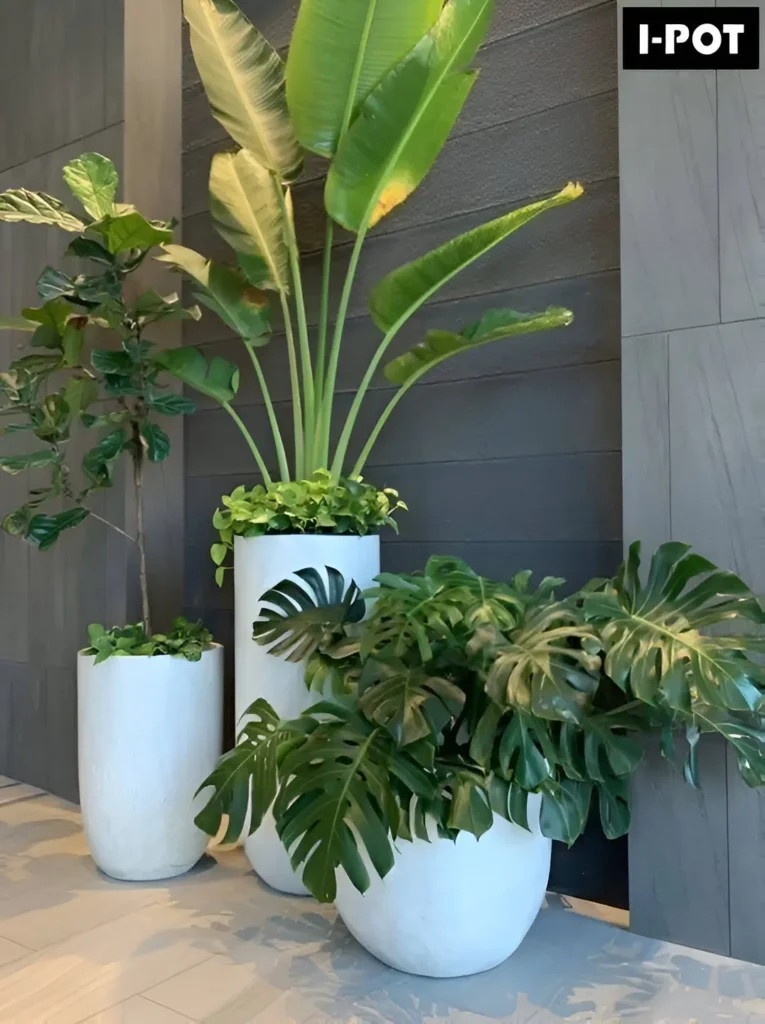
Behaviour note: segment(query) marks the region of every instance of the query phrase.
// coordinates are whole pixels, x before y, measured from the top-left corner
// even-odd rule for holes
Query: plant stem
[[[366,237],[367,227],[363,226],[357,236],[352,253],[340,302],[328,367],[322,413],[322,443],[328,451],[332,417],[334,395],[341,344],[353,286],[362,248]],[[342,464],[345,456],[339,460],[336,454],[331,471],[334,478],[338,479],[342,473]]]
[[[266,408],[274,440],[282,481],[287,483],[290,479],[290,475],[288,462],[282,436],[275,413],[273,404],[267,382],[254,348],[251,342],[245,341],[245,346],[249,354],[258,379]]]
[[[395,324],[384,338],[371,361],[357,391],[345,422],[341,436],[338,443],[332,469],[332,473],[341,472],[350,440],[361,405],[365,397],[375,373],[385,352],[397,334],[404,321],[400,321]],[[369,453],[392,409],[403,394],[398,394],[383,414],[383,422],[379,422],[374,434],[374,439],[367,443],[364,449],[364,463]],[[356,474],[355,467],[352,475]]]
[[[384,426],[399,402],[405,394],[420,377],[414,377],[399,389],[390,401],[379,418],[350,474],[351,479],[360,476],[372,450]],[[342,452],[343,458],[347,447],[348,441],[346,438]],[[340,453],[340,443],[337,451]]]
[[[284,293],[280,293],[287,342],[293,411],[293,425],[295,449],[295,480],[303,479],[304,475],[303,418],[299,376],[294,336],[290,309],[287,297]]]
[[[272,485],[272,479],[258,448],[242,420],[236,412],[228,402],[223,402],[222,405],[237,425],[245,439],[254,457],[259,468],[266,486]]]
[[[334,223],[328,215],[326,221],[325,242],[323,260],[321,303],[319,326],[315,380],[316,386],[316,401],[319,414],[318,420],[320,425],[323,399],[324,378],[326,370],[326,348],[329,320],[329,311],[332,263],[332,251],[334,235]],[[319,438],[319,450],[316,454],[315,462],[319,465],[325,465],[328,460],[328,453],[323,448],[323,438]]]
[[[368,220],[357,236],[341,299],[332,345],[327,376],[324,380],[324,354],[322,350],[322,402],[319,418],[320,449],[323,462],[328,462],[333,405],[339,356],[351,293],[360,255],[368,228]],[[368,7],[351,79],[348,89],[346,104],[339,134],[338,147],[349,129],[353,113],[358,85],[360,80],[372,27],[379,0],[368,0]],[[332,220],[328,217],[327,238],[325,253],[325,279],[323,283],[323,301],[326,294],[327,311],[329,300],[329,283],[333,229]],[[341,462],[337,477],[343,471]],[[327,343],[325,333],[324,348]]]
[[[91,509],[83,505],[81,507],[85,509],[92,518],[104,524],[133,543],[137,543],[137,539],[113,523],[96,513]]]
[[[139,572],[142,608],[142,622],[144,630],[147,636],[152,636],[148,587],[148,581],[144,525],[143,489],[144,475],[144,453],[143,442],[138,425],[134,424],[133,438],[134,442],[133,466],[134,470],[134,483],[136,503],[136,539],[139,555]]]
[[[313,452],[315,444],[316,427],[315,412],[315,388],[301,270],[299,253],[293,218],[286,202],[283,188],[279,184],[277,190],[279,201],[287,232],[287,239],[298,324],[298,331],[303,381],[304,405],[304,460],[303,475],[310,475],[313,469]]]

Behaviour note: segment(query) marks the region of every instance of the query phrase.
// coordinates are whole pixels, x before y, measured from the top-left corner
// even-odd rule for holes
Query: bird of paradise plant
[[[349,447],[363,401],[392,343],[414,314],[460,273],[538,215],[578,198],[582,186],[570,184],[557,194],[508,213],[454,239],[386,276],[372,291],[368,308],[383,336],[360,383],[335,445],[331,444],[336,385],[349,308],[364,244],[371,230],[412,195],[434,165],[478,77],[471,65],[491,23],[493,0],[302,0],[286,64],[232,0],[183,0],[192,50],[213,113],[237,147],[214,156],[210,178],[210,209],[215,227],[235,252],[235,265],[222,266],[183,246],[165,244],[163,260],[192,278],[198,299],[214,311],[242,338],[253,364],[272,432],[279,475],[283,483],[311,478],[316,472],[331,485],[359,478],[382,430],[401,399],[426,373],[445,360],[497,340],[570,324],[574,314],[560,307],[533,314],[494,308],[466,331],[432,330],[420,345],[384,365],[385,376],[396,389],[354,462],[349,466]],[[312,337],[290,192],[301,173],[304,150],[327,160],[326,231],[318,328]],[[162,354],[165,368],[223,405],[243,432],[267,487],[274,487],[266,456],[232,406],[238,385],[237,368],[218,357],[209,364],[196,349],[180,349]],[[289,455],[257,351],[270,340],[272,298],[283,316],[291,382],[294,449]],[[333,244],[337,224],[356,236],[336,311],[332,309]]]

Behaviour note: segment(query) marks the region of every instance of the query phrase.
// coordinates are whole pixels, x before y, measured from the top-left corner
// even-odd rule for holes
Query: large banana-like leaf
[[[250,809],[250,833],[255,831],[272,805],[277,791],[279,762],[291,750],[304,741],[305,728],[314,725],[311,721],[282,723],[271,706],[264,699],[259,699],[244,713],[238,745],[224,756],[209,777],[199,786],[198,794],[210,788],[214,791],[207,804],[194,820],[203,832],[214,837],[219,833],[223,817],[228,815],[228,826],[222,842],[229,843],[239,841]]]
[[[273,809],[283,846],[291,852],[292,864],[314,896],[323,902],[333,902],[336,894],[336,870],[342,866],[357,889],[363,893],[369,886],[369,875],[358,846],[361,842],[375,871],[383,878],[394,865],[393,846],[400,815],[391,781],[392,777],[402,780],[410,789],[428,798],[434,787],[425,772],[403,751],[396,749],[386,730],[373,728],[361,717],[331,704],[318,704],[307,713],[325,718],[301,746],[292,751],[281,764],[282,785]]]
[[[439,735],[449,720],[458,716],[465,703],[465,693],[450,680],[430,674],[420,668],[413,668],[397,660],[381,661],[372,658],[366,662],[359,683],[359,708],[369,720],[388,729],[399,746],[407,746],[421,739]]]
[[[629,557],[616,579],[599,592],[586,594],[583,599],[584,614],[598,632],[606,653],[604,668],[608,676],[623,689],[630,688],[636,698],[648,704],[659,704],[685,714],[692,714],[696,703],[743,712],[765,710],[765,670],[747,655],[754,638],[709,635],[701,631],[708,627],[741,618],[765,625],[765,612],[748,587],[733,573],[720,571],[710,562],[690,552],[688,545],[673,543],[662,545],[653,557],[646,584],[640,578],[640,543],[631,546]]]
[[[520,626],[504,635],[489,630],[474,637],[473,646],[492,659],[485,680],[486,693],[500,708],[512,708],[543,719],[579,722],[589,707],[599,684],[600,659],[576,644],[592,644],[595,638],[592,629],[579,623],[579,617],[570,606],[562,603],[551,603],[531,611]]]
[[[184,13],[189,24],[192,50],[213,114],[235,141],[250,152],[262,165],[285,181],[292,180],[300,170],[301,154],[287,110],[283,64],[278,54],[248,20],[233,0],[184,0]]]
[[[59,200],[43,192],[33,192],[26,189],[11,189],[0,194],[0,221],[13,222],[24,222],[54,226],[66,231],[77,233],[85,230],[85,223],[68,210]]]
[[[253,640],[262,645],[273,645],[268,652],[278,656],[284,655],[288,661],[301,662],[312,654],[346,623],[360,622],[365,612],[365,602],[360,597],[359,589],[353,580],[346,589],[344,579],[339,570],[326,566],[328,587],[319,571],[310,567],[294,573],[309,589],[288,578],[262,595],[260,617],[253,624]]]
[[[444,145],[475,81],[475,73],[463,70],[472,60],[488,28],[495,0],[447,0],[438,21],[408,56],[388,72],[366,99],[353,126],[341,142],[329,173],[326,191],[326,207],[331,217],[349,230],[357,232],[374,224],[408,198],[426,176]]]
[[[168,263],[175,269],[188,275],[199,286],[194,297],[218,315],[229,328],[246,340],[261,345],[266,344],[269,338],[271,327],[269,300],[265,293],[251,284],[241,271],[214,263],[192,250],[179,245],[167,244],[162,246],[165,255],[157,257],[158,261]]]
[[[298,138],[305,149],[330,158],[334,156],[347,113],[355,114],[372,89],[391,68],[398,64],[432,27],[441,12],[443,0],[303,0],[292,36],[286,71],[288,105]]]
[[[239,389],[239,369],[221,357],[215,357],[208,363],[204,356],[198,349],[187,347],[162,350],[156,353],[154,360],[156,364],[195,390],[222,404],[231,403]]]
[[[282,186],[247,150],[236,153],[229,152],[216,154],[213,159],[210,178],[210,210],[216,229],[237,253],[247,256],[247,275],[252,284],[268,290],[277,290],[286,294],[290,291],[289,262],[285,224],[277,191]]]
[[[375,324],[386,333],[404,321],[458,274],[533,219],[546,211],[573,201],[584,193],[581,185],[569,183],[562,191],[550,198],[513,211],[484,225],[477,227],[388,275],[374,288],[370,301],[370,308]]]
[[[573,322],[573,312],[562,308],[550,308],[546,312],[525,314],[509,310],[489,310],[479,321],[461,333],[436,330],[428,332],[425,341],[410,351],[391,361],[385,368],[385,376],[392,383],[403,386],[412,384],[427,372],[447,359],[489,343],[510,337],[567,326]]]

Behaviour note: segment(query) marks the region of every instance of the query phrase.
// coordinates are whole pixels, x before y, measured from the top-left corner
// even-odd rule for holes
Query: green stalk
[[[280,293],[281,302],[285,325],[288,352],[293,411],[293,423],[295,450],[295,480],[304,479],[303,417],[299,375],[291,314],[287,298],[284,293]]]
[[[428,370],[423,370],[423,372],[415,375],[405,384],[401,386],[385,408],[353,468],[350,477],[355,478],[360,476],[372,450],[382,430],[393,411],[406,393]],[[347,439],[342,453],[344,458],[347,443]],[[338,454],[340,454],[340,446],[338,446]],[[350,437],[350,430],[347,436]]]
[[[351,295],[361,253],[368,229],[365,225],[357,235],[348,269],[338,312],[330,355],[322,413],[322,444],[329,452],[329,444],[334,396],[340,352]],[[338,479],[341,475],[344,456],[339,461],[336,455],[331,471],[334,478]]]
[[[283,482],[289,482],[290,474],[288,462],[282,436],[275,413],[269,389],[258,358],[251,342],[243,341],[249,354],[258,379],[272,432],[278,460],[281,477]]]
[[[350,440],[358,415],[361,406],[375,373],[384,354],[409,316],[407,316],[395,324],[384,338],[373,357],[357,391],[345,422],[337,447],[331,470],[333,474],[341,475]],[[366,445],[364,451],[368,455],[374,441],[382,428],[382,424],[378,424],[379,429],[375,427],[374,439]],[[389,409],[382,414],[386,419],[389,414]],[[356,475],[355,467],[352,475]]]
[[[222,406],[232,418],[239,428],[247,443],[252,453],[261,472],[265,485],[270,486],[273,482],[258,448],[242,420],[236,412],[228,402],[222,402]]]
[[[352,289],[362,246],[368,229],[365,224],[357,237],[344,287],[335,328],[326,379],[322,383],[322,404],[320,412],[320,450],[324,462],[329,462],[329,449],[333,404],[339,356]],[[346,105],[339,135],[338,145],[347,132],[353,115],[354,103],[378,2],[378,0],[369,0],[366,18],[348,91]],[[325,250],[326,290],[328,304],[329,298],[329,269],[327,265],[331,260],[331,219],[330,217],[327,231],[329,256]]]
[[[321,301],[315,380],[316,388],[316,401],[319,414],[318,420],[320,424],[323,399],[323,390],[326,367],[326,350],[329,320],[329,313],[332,261],[332,251],[334,235],[334,221],[327,215],[323,261]],[[317,466],[324,466],[328,460],[328,452],[323,451],[321,437],[319,443],[319,450],[316,454],[316,460]]]
[[[303,474],[298,475],[298,479],[305,475],[309,475],[313,470],[313,454],[316,434],[315,389],[306,312],[298,247],[293,220],[287,207],[283,189],[279,187],[277,191],[282,214],[286,226],[287,240],[298,321],[298,329],[304,394],[304,461]]]

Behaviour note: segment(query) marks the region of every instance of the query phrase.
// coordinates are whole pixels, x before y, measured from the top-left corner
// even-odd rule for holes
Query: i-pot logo
[[[623,11],[623,68],[631,70],[735,70],[758,69],[760,65],[759,7],[691,8],[685,7],[625,7]]]

